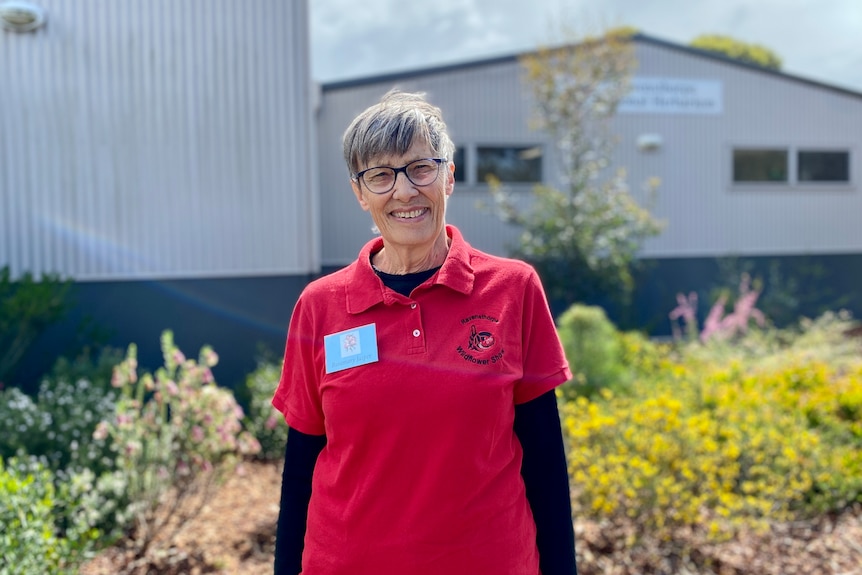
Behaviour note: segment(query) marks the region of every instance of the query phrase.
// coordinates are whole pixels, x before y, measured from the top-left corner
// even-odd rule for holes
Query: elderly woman
[[[445,224],[446,203],[454,189],[454,147],[439,109],[419,95],[394,91],[356,117],[342,138],[352,189],[361,208],[369,213],[380,235],[363,246],[353,264],[309,284],[296,303],[288,331],[283,371],[273,402],[289,423],[274,566],[277,574],[330,575],[551,575],[576,573],[568,477],[554,388],[571,377],[539,279],[533,269],[523,262],[492,256],[472,248],[454,226]]]

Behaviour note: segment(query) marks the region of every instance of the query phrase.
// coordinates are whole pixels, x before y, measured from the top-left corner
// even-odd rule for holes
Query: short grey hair
[[[434,154],[451,162],[456,148],[450,138],[440,109],[426,101],[424,93],[409,93],[394,89],[386,93],[377,104],[372,105],[355,118],[345,132],[343,138],[344,157],[351,177],[363,167],[376,158],[393,155],[404,155],[416,142],[429,144]]]

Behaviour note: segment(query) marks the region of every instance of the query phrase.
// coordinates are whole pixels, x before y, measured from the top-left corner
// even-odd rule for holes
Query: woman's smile
[[[404,221],[408,221],[417,220],[429,212],[429,208],[415,208],[407,211],[403,210],[396,210],[390,213],[390,215],[399,220]]]

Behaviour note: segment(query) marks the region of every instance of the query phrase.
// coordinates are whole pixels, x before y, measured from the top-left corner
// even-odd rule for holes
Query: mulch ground
[[[244,463],[214,493],[195,518],[183,524],[169,540],[157,540],[143,560],[132,561],[133,554],[119,546],[105,550],[81,568],[80,575],[195,575],[199,574],[248,575],[271,574],[281,477],[279,463]],[[820,518],[815,521],[776,525],[770,534],[717,545],[704,545],[692,550],[690,560],[673,566],[658,564],[645,552],[641,557],[628,555],[619,543],[625,535],[596,523],[576,521],[576,532],[580,575],[862,575],[862,506],[856,506],[840,514]]]

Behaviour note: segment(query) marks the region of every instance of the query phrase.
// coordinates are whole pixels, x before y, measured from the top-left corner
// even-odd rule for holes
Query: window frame
[[[858,186],[857,180],[858,175],[854,169],[854,162],[857,157],[856,147],[852,144],[841,143],[825,145],[814,145],[771,142],[742,143],[735,142],[726,146],[726,155],[724,175],[728,182],[727,187],[730,191],[763,191],[774,190],[817,191],[831,190],[844,191],[854,191]],[[787,179],[783,181],[735,181],[735,152],[739,150],[786,150]],[[799,180],[799,174],[800,154],[804,152],[824,152],[847,153],[847,181],[817,181]]]
[[[792,183],[793,170],[791,150],[790,146],[734,146],[731,148],[730,161],[730,177],[731,181],[734,186],[744,186],[748,185],[759,186],[777,186],[788,185]],[[783,153],[784,157],[784,179],[742,180],[737,180],[737,152],[748,152],[753,153],[760,152],[767,153],[774,152]]]
[[[798,184],[802,186],[845,185],[851,185],[853,181],[852,175],[853,155],[852,151],[848,148],[841,149],[836,147],[798,147],[795,151],[795,165],[794,175]],[[801,157],[804,153],[814,154],[818,153],[837,154],[844,154],[846,158],[846,179],[840,180],[804,180],[800,179],[802,166]]]
[[[537,156],[538,164],[536,168],[538,172],[536,180],[518,181],[501,179],[500,183],[508,188],[517,189],[525,188],[530,189],[536,185],[541,184],[545,181],[548,168],[548,150],[546,144],[541,142],[520,142],[516,143],[506,142],[483,142],[473,144],[471,148],[471,157],[469,179],[473,185],[488,187],[488,182],[480,176],[481,156],[482,151],[489,149],[525,151],[535,149],[539,152]]]

